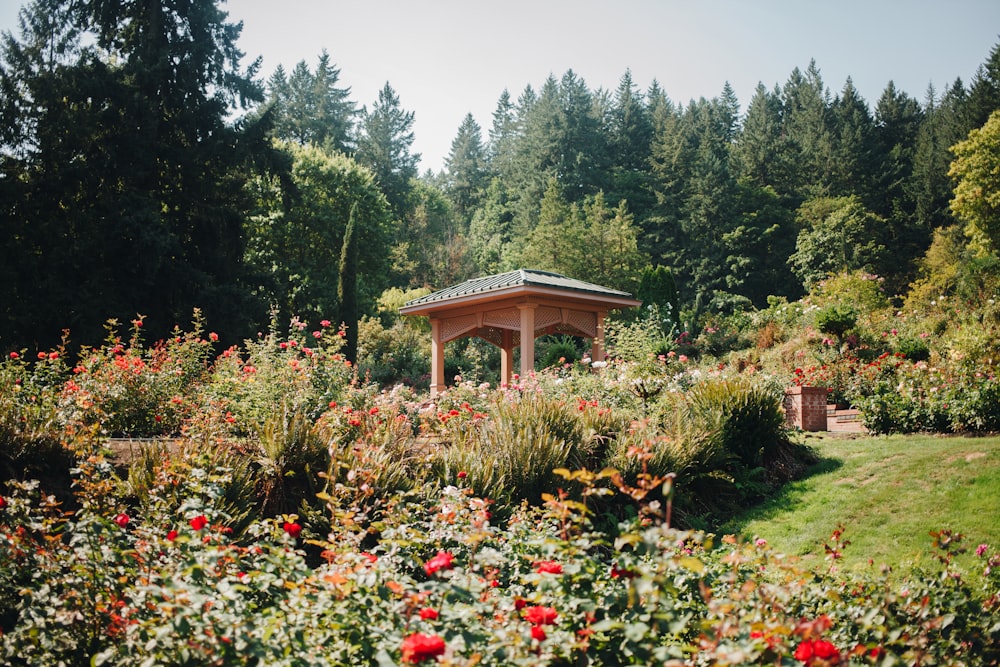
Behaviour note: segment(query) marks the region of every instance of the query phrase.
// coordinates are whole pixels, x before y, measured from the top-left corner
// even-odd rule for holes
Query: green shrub
[[[858,314],[854,307],[849,305],[831,304],[820,309],[816,314],[815,319],[817,328],[820,332],[832,335],[840,339],[857,325]]]

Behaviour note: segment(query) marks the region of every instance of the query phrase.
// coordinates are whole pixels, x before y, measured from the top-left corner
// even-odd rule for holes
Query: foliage
[[[967,233],[982,251],[996,253],[1000,250],[1000,171],[1000,109],[992,113],[984,125],[970,132],[968,138],[952,147],[955,157],[948,174],[957,182],[950,208],[956,216],[967,223]]]
[[[989,665],[997,663],[997,551],[983,544],[976,572],[961,571],[954,562],[963,537],[947,530],[936,531],[931,555],[940,563],[892,578],[884,572],[854,573],[834,567],[847,542],[840,527],[826,543],[834,565],[809,571],[766,545],[673,530],[655,503],[643,501],[642,516],[622,523],[613,538],[594,529],[587,503],[549,494],[542,507],[518,509],[503,526],[492,519],[489,501],[474,495],[464,482],[440,490],[424,502],[400,494],[385,508],[375,540],[359,547],[366,530],[348,525],[328,537],[311,535],[294,514],[251,524],[244,539],[233,539],[229,517],[217,508],[219,473],[198,469],[170,481],[181,487],[174,500],[154,490],[155,501],[140,515],[122,506],[107,484],[109,467],[97,459],[87,465],[88,482],[77,487],[82,509],[70,515],[57,513],[27,485],[7,494],[0,512],[0,596],[9,601],[15,586],[22,594],[4,610],[3,663],[184,664],[213,662],[294,665],[472,659],[483,665],[551,665],[584,660],[595,665],[720,662],[821,664],[809,656],[824,655],[828,661],[866,664],[923,659]],[[582,498],[592,498],[605,474],[563,471],[566,482],[580,485]],[[311,541],[324,549],[322,561],[311,565],[306,556]],[[649,487],[622,487],[641,499]]]

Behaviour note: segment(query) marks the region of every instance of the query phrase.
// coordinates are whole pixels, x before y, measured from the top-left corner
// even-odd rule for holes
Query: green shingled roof
[[[607,297],[630,299],[632,295],[629,293],[574,279],[556,273],[527,269],[519,269],[512,271],[468,280],[464,282],[407,302],[403,308],[430,304],[456,298],[486,293],[524,286],[536,286]]]

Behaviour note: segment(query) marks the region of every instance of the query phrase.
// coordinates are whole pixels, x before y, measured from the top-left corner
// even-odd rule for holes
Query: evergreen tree
[[[503,178],[509,178],[513,175],[515,155],[514,150],[518,132],[518,120],[514,103],[511,100],[509,92],[505,89],[501,95],[492,116],[492,122],[486,148],[486,158],[490,176],[499,176]]]
[[[906,191],[914,201],[916,226],[928,236],[937,228],[954,224],[954,219],[949,209],[952,192],[952,183],[947,174],[952,157],[950,147],[966,136],[967,130],[963,131],[961,112],[966,96],[961,80],[957,80],[950,89],[937,101],[933,87],[929,87],[924,108],[925,118],[918,133],[914,158],[913,175]]]
[[[771,186],[785,191],[788,182],[787,163],[781,159],[789,150],[783,145],[787,140],[782,124],[782,105],[780,89],[770,93],[762,84],[758,84],[747,110],[738,143],[734,148],[734,157],[738,166],[740,177],[761,188]]]
[[[330,63],[329,55],[324,49],[318,60],[315,71],[310,71],[304,59],[297,64],[289,78],[280,65],[268,80],[268,104],[273,110],[274,134],[279,140],[296,142],[303,145],[310,144],[344,152],[351,151],[354,120],[357,113],[355,105],[349,98],[351,89],[337,87],[341,71]]]
[[[650,109],[646,106],[644,98],[633,82],[630,71],[626,71],[621,79],[609,110],[607,122],[608,143],[612,173],[609,199],[613,201],[626,200],[633,210],[645,210],[651,207],[655,199],[649,187],[649,164],[653,134],[653,126]]]
[[[789,181],[787,186],[778,190],[795,197],[797,203],[816,196],[826,196],[829,192],[831,171],[833,164],[833,142],[830,129],[829,112],[829,95],[816,64],[812,61],[804,74],[796,67],[782,89],[783,112],[783,131],[789,140],[782,146],[788,150],[781,157],[785,164],[784,169]]]
[[[361,112],[361,125],[356,156],[357,161],[371,170],[388,201],[396,219],[401,219],[408,211],[411,180],[416,177],[420,155],[410,153],[414,137],[413,131],[414,113],[405,111],[401,106],[398,96],[388,82],[380,91],[377,99],[370,112],[365,106]]]
[[[513,237],[514,213],[512,206],[511,197],[500,178],[494,178],[490,183],[481,204],[472,217],[468,234],[469,249],[472,261],[479,273],[487,275],[522,267],[512,266],[504,259],[509,256],[508,249]]]
[[[1000,108],[1000,42],[992,49],[986,62],[980,66],[973,78],[969,90],[964,115],[966,119],[967,130],[983,127],[993,112]]]
[[[483,194],[486,182],[486,167],[485,150],[482,142],[481,129],[470,112],[464,119],[453,142],[445,164],[446,179],[444,188],[454,207],[455,215],[466,224]]]
[[[357,292],[358,266],[358,253],[356,233],[357,203],[355,202],[351,207],[347,225],[344,233],[338,270],[337,300],[339,305],[340,319],[343,324],[346,335],[344,353],[346,358],[352,362],[357,362],[358,330],[359,318]]]
[[[212,327],[237,337],[249,328],[253,311],[243,287],[243,223],[248,205],[243,186],[253,166],[269,151],[262,125],[231,121],[232,115],[261,100],[263,90],[255,78],[258,62],[243,70],[236,44],[241,26],[227,22],[216,0],[164,4],[102,0],[86,3],[40,0],[22,10],[22,40],[6,35],[1,53],[5,168],[18,173],[22,183],[6,214],[16,228],[33,228],[20,241],[26,273],[39,279],[19,286],[21,302],[36,311],[26,317],[39,329],[54,331],[70,325],[80,340],[94,340],[109,316],[126,321],[144,313],[151,335],[164,335],[200,306]]]
[[[867,104],[854,87],[849,77],[842,91],[834,100],[830,109],[830,123],[832,138],[832,162],[830,172],[830,192],[836,196],[860,195],[865,201],[881,199],[882,193],[874,192],[873,185],[875,161],[874,123]]]

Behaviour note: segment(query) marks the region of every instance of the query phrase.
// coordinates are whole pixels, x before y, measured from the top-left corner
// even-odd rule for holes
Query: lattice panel
[[[520,311],[516,308],[507,308],[509,309],[498,310],[484,313],[484,325],[494,326],[502,329],[515,330],[519,330],[520,326]]]
[[[494,327],[482,327],[475,332],[476,336],[498,347],[502,347],[503,331]]]
[[[579,331],[586,336],[592,338],[596,337],[597,333],[597,314],[583,311],[570,311],[567,320],[568,324]]]
[[[561,310],[557,308],[545,307],[541,307],[536,310],[535,317],[535,331],[543,330],[553,325],[561,322],[562,318]]]
[[[446,319],[441,321],[441,337],[444,342],[448,342],[477,327],[478,321],[475,314]]]

